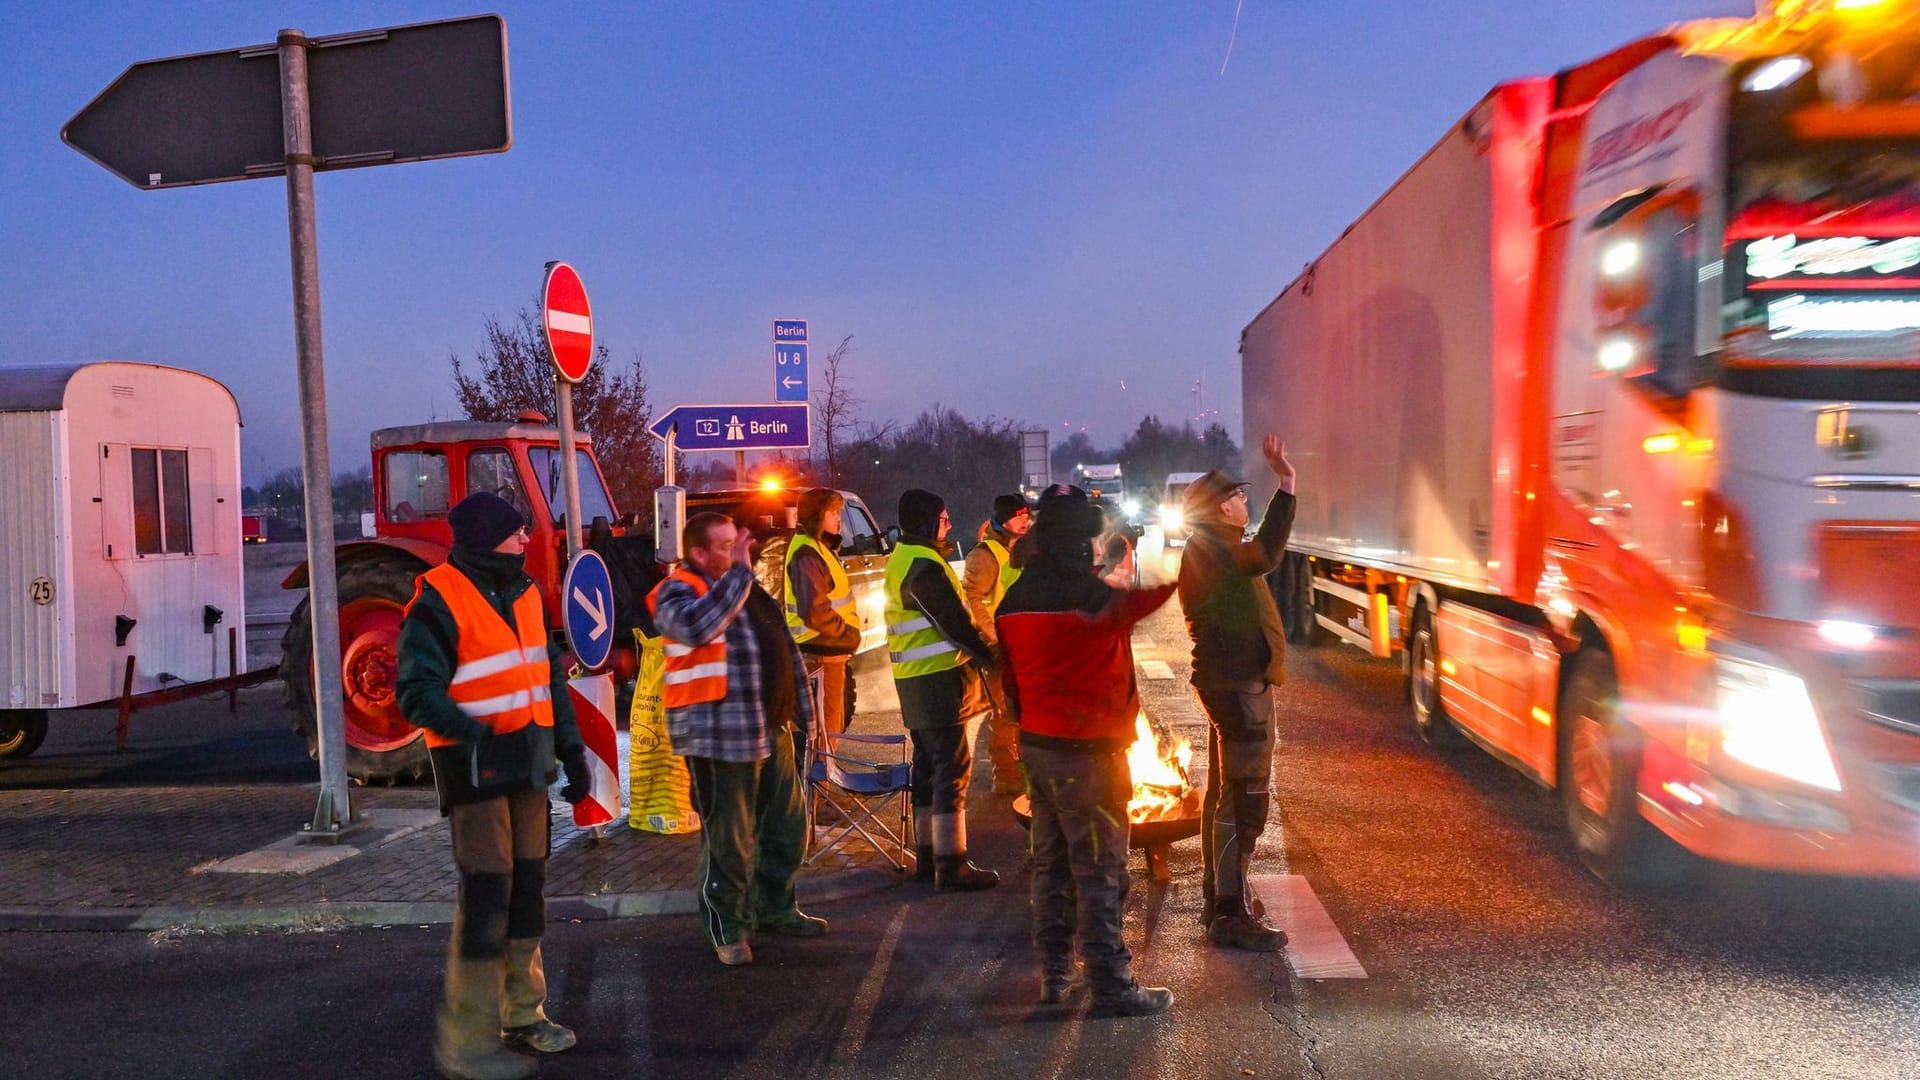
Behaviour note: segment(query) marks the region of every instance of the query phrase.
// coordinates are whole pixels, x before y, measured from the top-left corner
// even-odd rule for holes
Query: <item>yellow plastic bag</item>
[[[683,759],[673,753],[666,725],[664,706],[664,647],[662,638],[634,631],[640,650],[640,662],[630,717],[629,763],[629,826],[634,829],[664,834],[681,834],[700,830],[700,819],[692,804],[689,776]]]

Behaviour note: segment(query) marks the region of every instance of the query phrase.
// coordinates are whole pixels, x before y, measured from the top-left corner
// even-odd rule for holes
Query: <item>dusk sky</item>
[[[1236,344],[1241,327],[1497,81],[1559,69],[1686,18],[1752,14],[1746,0],[1457,0],[1443,4],[1254,0],[1235,1],[1060,3],[762,3],[498,4],[508,28],[515,146],[506,154],[326,173],[316,179],[333,468],[365,463],[370,429],[458,415],[447,356],[478,349],[485,318],[533,305],[547,259],[571,261],[590,290],[598,336],[619,363],[641,355],[655,404],[768,400],[772,393],[770,319],[808,318],[816,357],[852,333],[851,375],[868,419],[909,418],[934,402],[1117,444],[1147,412],[1175,424],[1204,402],[1241,439]],[[283,26],[326,34],[476,14],[488,9],[425,3],[98,3],[9,6],[0,52],[6,107],[0,115],[0,291],[12,305],[0,326],[0,365],[115,359],[158,362],[205,371],[234,389],[244,414],[243,469],[248,483],[300,460],[284,179],[140,192],[60,142],[60,127],[133,61],[270,42]]]

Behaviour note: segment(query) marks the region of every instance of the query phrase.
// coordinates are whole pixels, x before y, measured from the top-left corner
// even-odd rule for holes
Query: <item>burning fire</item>
[[[1127,757],[1132,779],[1133,795],[1128,807],[1130,822],[1138,823],[1197,814],[1198,808],[1186,805],[1198,798],[1199,791],[1192,786],[1189,770],[1193,748],[1189,740],[1158,731],[1150,723],[1145,713],[1141,711],[1136,717],[1136,739],[1129,747]]]

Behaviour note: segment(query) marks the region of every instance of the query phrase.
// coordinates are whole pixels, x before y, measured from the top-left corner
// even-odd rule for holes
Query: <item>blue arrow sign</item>
[[[573,558],[562,584],[565,629],[569,645],[582,665],[591,671],[602,667],[608,660],[615,636],[612,588],[608,568],[600,556],[591,550],[582,550]]]
[[[775,343],[774,351],[775,400],[781,402],[808,402],[808,355],[809,349],[807,344]]]
[[[676,446],[681,451],[789,449],[803,449],[809,447],[809,407],[805,404],[760,404],[733,405],[680,405],[659,416],[649,427],[656,437],[665,439],[670,429],[677,425]]]

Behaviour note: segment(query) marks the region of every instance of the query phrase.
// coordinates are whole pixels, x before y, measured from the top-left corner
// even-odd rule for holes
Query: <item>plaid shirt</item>
[[[769,724],[763,691],[764,674],[759,645],[744,609],[750,591],[760,588],[746,565],[736,565],[712,583],[705,596],[696,596],[691,585],[669,578],[659,586],[654,617],[658,629],[665,638],[684,645],[702,645],[724,634],[728,685],[723,700],[667,709],[666,721],[674,753],[732,762],[754,762],[770,755]],[[812,700],[802,658],[790,638],[785,638],[794,675],[797,710],[792,722],[805,732],[812,726]],[[696,575],[701,572],[689,562],[683,568]]]

